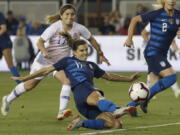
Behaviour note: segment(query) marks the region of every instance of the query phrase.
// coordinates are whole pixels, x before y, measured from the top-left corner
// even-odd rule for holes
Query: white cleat
[[[67,130],[70,131],[80,128],[82,126],[83,122],[82,118],[78,115],[74,117],[72,122],[67,126]]]
[[[57,120],[63,120],[63,119],[68,117],[72,115],[72,110],[70,109],[65,109],[67,110],[60,111],[57,116]]]
[[[180,89],[176,89],[174,92],[175,97],[178,98],[180,95]]]
[[[2,99],[2,101],[1,112],[3,116],[7,116],[9,111],[9,107],[10,105],[7,101],[7,96],[4,96]]]
[[[132,116],[133,117],[137,117],[137,111],[136,107],[132,106],[124,106],[126,107],[121,107],[115,110],[113,113],[114,118],[118,119],[119,118],[123,116],[124,115],[128,114]]]

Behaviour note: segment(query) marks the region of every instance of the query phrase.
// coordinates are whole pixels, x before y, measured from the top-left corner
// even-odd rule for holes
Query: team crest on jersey
[[[180,19],[176,19],[176,24],[179,25],[180,23]]]
[[[163,61],[160,62],[161,67],[165,67],[166,65],[167,64]]]
[[[174,24],[174,19],[172,17],[170,20],[169,18],[169,23],[172,24]]]

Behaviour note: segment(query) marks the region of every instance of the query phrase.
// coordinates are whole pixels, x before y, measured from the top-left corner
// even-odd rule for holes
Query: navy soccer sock
[[[139,105],[140,104],[134,101],[133,101],[131,102],[126,106],[134,106],[135,107]]]
[[[114,112],[116,110],[117,106],[111,101],[104,99],[100,100],[99,100],[97,105],[99,109],[103,112]]]
[[[93,129],[99,130],[104,128],[104,125],[105,121],[103,120],[98,119],[96,120],[84,120],[82,126],[83,127]]]
[[[172,74],[172,75],[167,76],[161,79],[154,84],[150,89],[150,95],[149,99],[150,99],[155,95],[160,92],[168,88],[175,83],[177,79],[177,75],[176,74]]]
[[[20,76],[18,71],[15,67],[11,67],[13,68],[10,68],[10,70],[13,75],[14,76],[19,77]],[[22,81],[18,81],[17,79],[16,83],[18,84]]]

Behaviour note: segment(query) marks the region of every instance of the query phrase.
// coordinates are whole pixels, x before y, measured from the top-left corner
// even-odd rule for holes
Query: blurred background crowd
[[[136,15],[144,13],[148,11],[152,10],[152,4],[157,2],[156,1],[152,2],[152,0],[147,0],[142,2],[142,0],[44,0],[44,2],[37,0],[2,0],[0,3],[0,11],[3,12],[6,18],[8,33],[11,35],[17,35],[19,28],[24,34],[31,35],[41,35],[42,33],[48,26],[45,22],[44,18],[49,14],[55,13],[59,11],[59,7],[63,4],[68,3],[74,4],[77,8],[78,12],[78,16],[77,21],[82,24],[86,26],[90,29],[93,34],[100,35],[127,35],[127,31],[131,18]],[[136,30],[136,34],[139,35],[146,24],[139,24]]]
[[[122,16],[121,12],[119,10],[115,10],[113,11],[105,13],[107,12],[100,13],[103,15],[97,16],[90,14],[88,19],[89,21],[89,27],[90,27],[96,32],[93,34],[102,35],[114,35],[112,34],[121,35],[127,35],[127,32],[130,21],[132,16]],[[44,21],[29,20],[24,16],[16,14],[13,10],[8,10],[5,15],[7,24],[8,34],[12,35],[16,35],[19,33],[17,33],[19,29],[23,29],[24,34],[31,35],[41,35],[42,33],[48,26]],[[141,14],[147,12],[149,9],[145,6],[142,4],[137,4],[136,7],[135,15]],[[146,24],[138,24],[138,29],[137,27],[136,33],[137,35],[140,34],[140,33]],[[77,19],[79,20],[83,19],[81,18]],[[100,21],[99,20],[98,22],[99,18],[101,18]]]

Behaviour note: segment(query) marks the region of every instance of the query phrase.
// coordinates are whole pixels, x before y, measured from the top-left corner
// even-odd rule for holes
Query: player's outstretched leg
[[[118,118],[126,114],[130,114],[131,116],[135,115],[133,116],[137,115],[136,112],[136,107],[132,106],[118,107],[111,101],[104,99],[100,100],[99,99],[97,106],[102,112],[109,112],[113,113],[114,117],[117,118]]]
[[[141,110],[145,113],[149,112],[147,110],[148,103],[152,97],[158,93],[159,93],[168,88],[176,82],[177,78],[176,74],[172,74],[172,75],[167,76],[161,79],[154,84],[150,89],[150,95],[147,101],[143,102],[140,106]]]
[[[94,119],[90,120],[91,119],[85,120],[84,120],[78,116],[75,116],[73,121],[68,125],[67,130],[71,131],[72,130],[77,129],[81,127],[92,129],[100,130],[103,129],[117,129],[122,128],[122,125],[119,120],[115,119],[112,114],[112,113],[107,112],[103,112]]]

